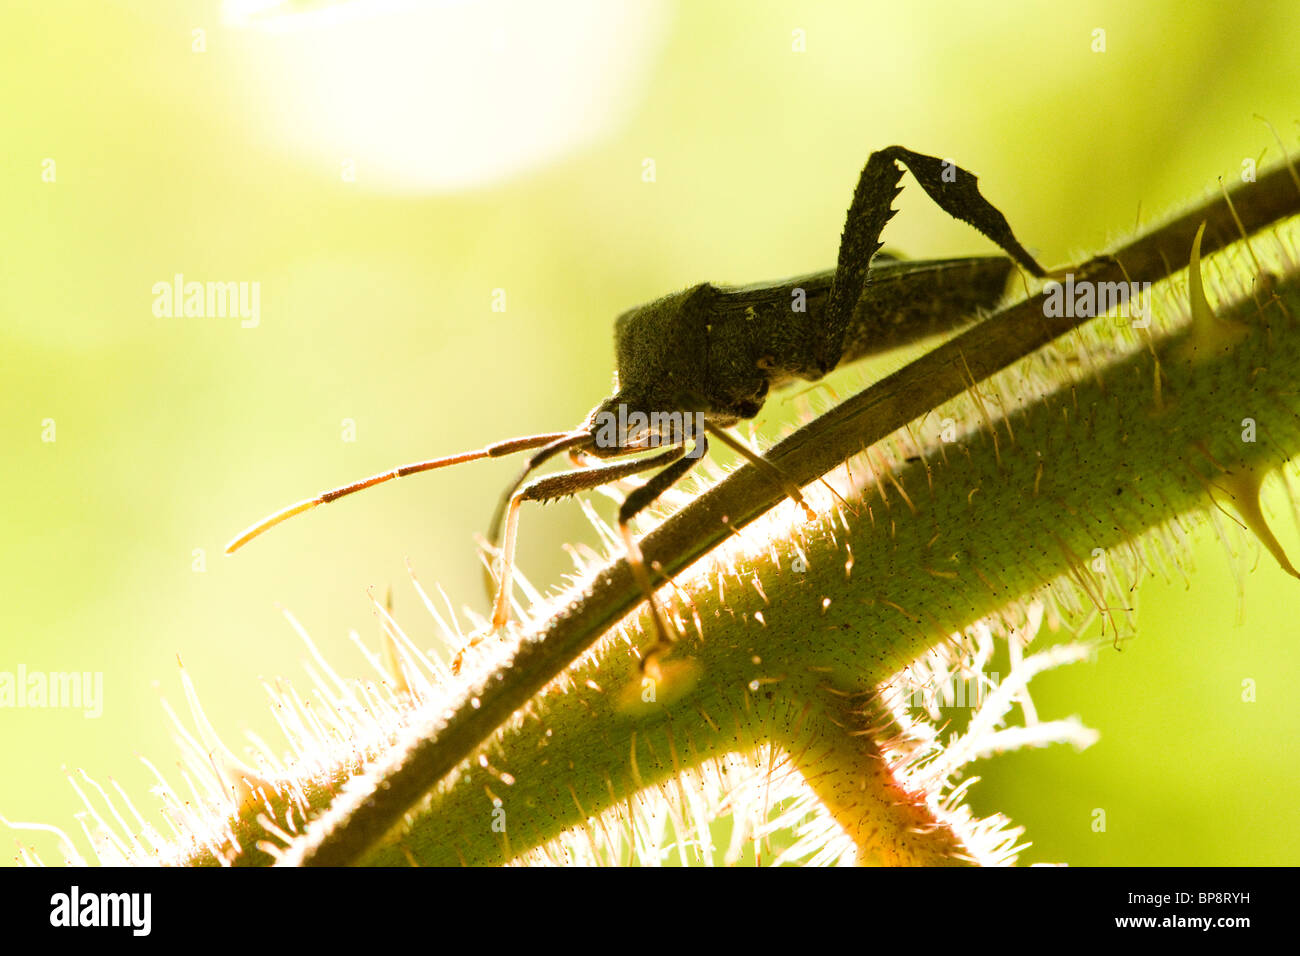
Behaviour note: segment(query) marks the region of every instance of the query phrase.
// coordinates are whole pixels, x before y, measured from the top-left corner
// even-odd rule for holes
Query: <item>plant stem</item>
[[[293,847],[285,862],[318,865],[355,863],[419,801],[595,641],[637,606],[641,597],[626,563],[618,560],[596,576],[582,597],[551,619],[542,632],[523,638],[507,664],[479,683],[452,712],[428,715],[409,738],[343,791]],[[1086,320],[1045,318],[1042,294],[1010,307],[835,408],[769,450],[767,457],[798,483],[810,482],[856,453]],[[765,474],[747,464],[665,523],[641,544],[647,561],[671,576],[738,532],[779,500]],[[1220,248],[1239,233],[1227,201],[1219,197],[1145,234],[1110,257],[1094,259],[1077,272],[1090,281],[1156,282],[1183,266],[1198,223],[1208,221],[1204,252]],[[1170,469],[1182,476],[1175,486],[1124,499],[1150,502],[1146,522],[1134,515],[1118,536],[1101,534],[1109,509],[1090,501],[1069,514],[1098,525],[1097,547],[1116,547],[1148,527],[1201,504],[1214,475],[1193,479],[1185,445],[1161,465],[1156,457],[1116,461],[1115,468]],[[1233,189],[1230,199],[1247,235],[1300,210],[1300,191],[1284,167]],[[1061,549],[1056,562],[1025,561],[1020,581],[988,585],[1004,605],[1071,566],[1069,549]],[[1005,514],[1019,511],[1028,487],[1019,484],[1011,495],[986,493],[998,484],[985,475],[982,500],[1009,509],[1000,515],[983,503],[964,512],[979,517],[972,534],[985,522],[1005,524]],[[1223,388],[1248,389],[1250,368],[1276,366],[1276,355],[1268,348],[1251,357],[1256,366],[1205,366],[1201,376]],[[916,631],[905,644],[910,654],[940,636],[935,624],[958,630],[961,622],[944,615],[921,625],[934,608],[921,602],[902,615]],[[844,623],[857,636],[871,635],[862,650],[875,661],[888,660],[895,669],[907,660],[900,646],[883,652],[870,622]],[[1049,445],[1049,463],[1068,481],[1094,481],[1104,470],[1070,473],[1061,463],[1082,451],[1078,446]],[[1148,356],[1136,358],[1147,363],[1136,376],[1117,368],[1128,389],[1155,381]],[[1276,443],[1292,434],[1278,423],[1268,432],[1275,462],[1297,448]],[[1215,448],[1213,461],[1265,467],[1217,446],[1222,437],[1204,436]],[[894,479],[912,490],[920,472],[913,466]],[[1059,511],[1045,527],[1048,538],[1027,542],[1045,553]],[[878,667],[857,674],[854,683],[885,678]],[[1269,329],[1273,344],[1294,340],[1290,330]],[[1191,394],[1194,381],[1168,386],[1170,395]],[[1096,457],[1106,442],[1092,440],[1083,447]],[[1283,405],[1273,410],[1289,415],[1294,409]],[[952,596],[936,595],[941,607]]]

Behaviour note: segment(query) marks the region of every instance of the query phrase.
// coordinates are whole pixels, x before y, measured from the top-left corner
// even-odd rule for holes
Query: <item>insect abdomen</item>
[[[1006,257],[972,257],[959,259],[926,261],[886,260],[873,264],[866,287],[844,336],[840,364],[888,351],[969,324],[994,306],[1003,296],[1014,263]]]

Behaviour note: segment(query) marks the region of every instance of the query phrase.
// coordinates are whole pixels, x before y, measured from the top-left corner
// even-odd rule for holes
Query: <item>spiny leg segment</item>
[[[826,334],[819,346],[817,359],[823,374],[836,367],[841,358],[844,338],[860,298],[868,283],[872,257],[881,249],[880,234],[895,212],[891,204],[901,189],[902,163],[941,209],[977,229],[1034,276],[1042,278],[1048,274],[1019,243],[1002,213],[979,193],[976,176],[948,161],[916,153],[897,145],[872,153],[860,176],[847,214],[827,309]]]

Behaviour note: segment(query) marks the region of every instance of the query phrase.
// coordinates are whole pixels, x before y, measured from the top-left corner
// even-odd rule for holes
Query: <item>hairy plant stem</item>
[[[838,694],[863,694],[931,643],[1079,566],[1081,552],[1061,538],[1069,522],[1088,527],[1094,547],[1116,548],[1144,530],[1203,504],[1223,473],[1255,475],[1300,448],[1288,382],[1300,375],[1293,331],[1275,302],[1261,314],[1240,316],[1255,328],[1242,344],[1184,374],[1162,348],[1165,406],[1157,405],[1151,354],[1139,353],[1106,372],[1104,388],[1087,403],[1077,382],[1059,401],[1041,406],[1036,421],[1074,414],[1084,440],[1053,444],[1050,430],[1030,441],[1039,425],[1023,411],[994,426],[1016,437],[977,456],[970,444],[956,457],[984,470],[958,481],[964,506],[950,502],[939,525],[948,554],[926,552],[927,535],[888,536],[861,519],[840,535],[869,532],[852,550],[869,570],[866,553],[883,540],[907,552],[887,554],[876,567],[911,566],[934,584],[916,590],[905,607],[880,593],[835,600],[820,614],[829,582],[811,579],[813,567],[844,569],[833,536],[809,539],[808,605],[785,594],[770,606],[736,605],[758,595],[729,593],[715,620],[702,608],[707,640],[676,652],[699,667],[695,684],[673,703],[642,714],[631,732],[643,741],[660,734],[654,753],[638,751],[635,764],[601,763],[584,748],[570,752],[570,785],[590,776],[615,800],[626,799],[627,787],[665,779],[686,763],[789,733],[788,715],[818,705],[828,685]],[[320,865],[389,861],[395,842],[365,856],[395,824],[561,672],[641,602],[627,563],[618,561],[596,575],[584,595],[518,644],[507,663],[476,684],[454,710],[426,715],[407,739],[346,787],[291,848],[284,862]],[[815,420],[769,450],[766,457],[801,484],[812,481],[863,449],[1087,320],[1044,317],[1042,294],[1009,307]],[[1185,266],[1196,227],[1206,220],[1205,254],[1300,211],[1300,190],[1284,167],[1231,190],[1231,204],[1216,198],[1076,271],[1079,279],[1154,283]],[[648,563],[676,575],[781,500],[764,473],[747,464],[671,518],[641,544]],[[463,847],[446,835],[448,797],[466,787],[484,787],[474,768],[465,768],[439,790],[434,806],[400,842],[401,850],[429,862],[454,846],[467,861],[499,858],[505,849],[493,835]],[[782,700],[766,712],[749,690],[753,657],[781,662]],[[1231,442],[1230,417],[1273,415],[1260,443]],[[923,462],[900,467],[892,477],[914,504],[929,483]],[[512,853],[543,838],[566,818],[560,813],[527,837],[507,806]],[[752,610],[761,610],[774,643],[767,654],[737,654],[757,633]],[[626,723],[596,719],[588,699],[580,725],[593,741]],[[1020,472],[1010,481],[1011,448],[1049,455],[1030,460],[1033,481]],[[1114,477],[1111,499],[1074,500],[1068,493]],[[985,549],[1000,535],[1021,552],[1015,562],[990,561]],[[596,811],[603,800],[575,793],[572,820]],[[602,688],[609,701],[621,700],[608,679],[632,678],[616,665]],[[1008,513],[1029,521],[1034,509],[1038,531],[1007,525]],[[554,721],[565,695],[549,695],[543,712]],[[512,801],[533,774],[513,771]],[[743,731],[734,728],[736,714],[757,715]],[[742,635],[725,631],[728,622],[746,622]],[[988,434],[972,433],[966,442],[994,441]],[[1288,286],[1288,306],[1295,315],[1300,307]]]
[[[1292,281],[1262,310],[1248,300],[1223,316],[1250,330],[1232,346],[1197,355],[1190,329],[1075,381],[985,427],[979,423],[928,461],[885,464],[889,477],[860,474],[843,513],[814,524],[765,525],[748,552],[728,555],[728,566],[683,581],[703,630],[674,651],[654,703],[641,702],[642,680],[627,642],[614,641],[583,661],[509,724],[476,763],[461,768],[401,834],[364,859],[372,864],[498,864],[633,796],[646,785],[667,783],[703,761],[769,742],[788,755],[871,862],[951,862],[960,851],[948,830],[927,830],[920,806],[890,789],[871,737],[859,734],[873,689],[916,655],[983,617],[1005,611],[1054,580],[1067,579],[1102,611],[1122,609],[1150,551],[1131,547],[1144,533],[1214,500],[1250,513],[1263,475],[1300,450],[1300,397],[1290,384],[1300,378],[1300,282]],[[1258,422],[1258,441],[1242,441],[1242,418]],[[800,573],[790,568],[795,545],[807,567]],[[1096,548],[1110,554],[1098,572]]]

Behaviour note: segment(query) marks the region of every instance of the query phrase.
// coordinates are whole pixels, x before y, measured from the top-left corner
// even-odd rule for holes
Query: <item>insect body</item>
[[[615,326],[619,389],[600,409],[623,403],[648,409],[696,408],[723,426],[756,416],[769,390],[796,378],[814,381],[838,365],[892,350],[970,320],[977,310],[992,305],[1002,296],[1012,263],[1004,257],[968,258],[919,262],[877,257],[868,283],[851,313],[835,360],[828,360],[823,339],[835,272],[827,271],[773,283],[732,288],[703,284],[622,314]]]
[[[536,449],[497,507],[489,537],[494,546],[503,532],[492,622],[494,631],[508,624],[513,560],[520,507],[526,501],[550,501],[656,468],[658,473],[628,495],[619,511],[618,523],[633,571],[653,611],[660,641],[642,663],[648,669],[674,638],[655,599],[653,584],[630,529],[631,519],[681,478],[706,452],[712,436],[765,470],[792,498],[807,507],[794,483],[725,429],[758,413],[770,389],[793,379],[816,380],[843,363],[888,350],[965,323],[1000,299],[1014,261],[1038,278],[1047,274],[1016,240],[1003,215],[980,195],[974,176],[954,164],[895,146],[872,154],[860,177],[846,219],[836,269],[776,283],[729,288],[704,283],[625,312],[615,322],[618,388],[574,430],[512,439],[462,454],[402,466],[295,504],[252,526],[226,548],[229,553],[284,519],[390,479],[478,459]],[[891,207],[902,174],[901,162],[943,210],[977,228],[1011,256],[910,262],[879,254],[881,232],[894,211]],[[562,453],[582,467],[529,480],[533,470]]]

